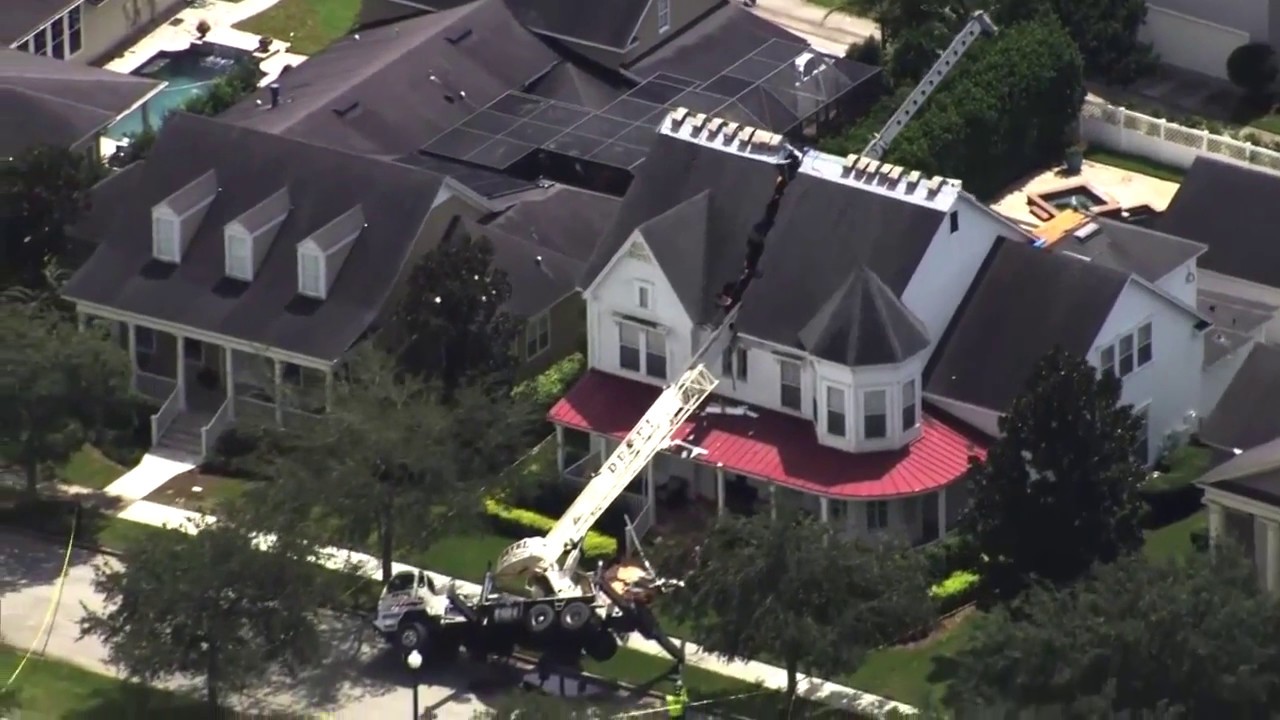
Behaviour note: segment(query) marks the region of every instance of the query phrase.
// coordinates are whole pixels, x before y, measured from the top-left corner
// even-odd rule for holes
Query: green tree
[[[1280,704],[1280,654],[1275,652],[1274,639],[1280,631],[1280,605],[1260,591],[1256,574],[1238,546],[1217,553],[1199,553],[1185,559],[1155,561],[1138,553],[1098,568],[1070,589],[1036,586],[1010,605],[977,620],[971,640],[954,656],[958,668],[947,698],[951,705],[1012,706],[1022,710],[1052,708],[1068,710],[1058,717],[1121,717],[1130,712],[1135,716],[1265,718]]]
[[[243,513],[262,529],[306,536],[316,542],[363,548],[372,543],[381,562],[384,583],[390,578],[393,555],[399,550],[423,547],[473,518],[481,506],[481,495],[494,489],[500,470],[517,455],[521,436],[514,429],[529,421],[514,402],[501,402],[483,386],[464,386],[447,405],[436,387],[399,371],[393,359],[367,344],[357,350],[333,384],[325,414],[311,422],[278,429],[260,428],[259,455],[253,460],[262,475],[275,480],[249,495]]]
[[[999,423],[1001,435],[982,462],[976,462],[967,475],[970,499],[962,524],[980,554],[978,570],[986,591],[1007,598],[1017,594],[1034,578],[1056,583],[1074,580],[1098,562],[1108,563],[1141,546],[1144,506],[1138,491],[1146,473],[1133,455],[1141,424],[1128,405],[1119,405],[1121,382],[1109,372],[1099,376],[1087,361],[1056,348],[1037,363],[1023,391]]]
[[[219,717],[225,692],[243,689],[275,668],[293,672],[321,659],[316,601],[324,580],[308,552],[283,536],[270,548],[255,547],[255,538],[242,528],[224,520],[202,526],[194,536],[175,531],[164,543],[140,543],[130,546],[120,562],[98,566],[93,588],[104,597],[104,611],[88,610],[80,622],[81,637],[96,636],[108,647],[110,662],[130,678],[150,684],[163,678],[194,676],[203,678],[211,715]]]
[[[212,116],[218,115],[235,105],[255,90],[262,74],[253,63],[241,62],[236,65],[231,72],[213,81],[209,92],[192,98],[184,104],[183,110],[197,115]]]
[[[3,234],[3,257],[0,263],[0,282],[38,288],[46,280],[45,267],[50,259],[62,261],[71,247],[65,230],[90,209],[89,190],[106,173],[102,164],[91,154],[48,145],[37,145],[6,161],[0,160],[0,230]]]
[[[45,466],[65,463],[99,427],[101,419],[129,400],[130,365],[126,354],[103,330],[90,326],[81,331],[67,317],[41,304],[0,302],[0,335],[6,339],[0,346],[0,457],[24,469],[28,493],[35,494]]]
[[[516,345],[524,326],[503,309],[512,294],[506,272],[493,265],[493,245],[484,237],[472,238],[461,228],[461,220],[457,219],[453,228],[436,247],[425,253],[410,273],[406,291],[398,306],[394,327],[400,338],[395,348],[402,366],[427,380],[439,382],[448,396],[459,386],[479,378],[508,383],[515,366]]]
[[[1077,46],[1083,62],[1085,77],[1114,83],[1128,84],[1154,71],[1155,57],[1150,45],[1139,40],[1139,32],[1146,19],[1147,5],[1145,0],[997,0],[995,15],[1005,21],[1034,18],[1041,8],[1048,9],[1061,23]]]
[[[1252,96],[1263,96],[1272,89],[1280,71],[1275,50],[1267,43],[1248,43],[1236,48],[1227,58],[1226,69],[1231,82]]]
[[[787,701],[794,702],[799,672],[825,677],[853,671],[868,651],[928,626],[935,618],[922,557],[891,542],[866,544],[842,535],[830,526],[784,507],[775,521],[767,513],[749,518],[729,517],[720,519],[697,551],[682,554],[693,562],[687,570],[686,587],[664,599],[666,609],[688,624],[693,640],[730,658],[777,657],[787,672]]]

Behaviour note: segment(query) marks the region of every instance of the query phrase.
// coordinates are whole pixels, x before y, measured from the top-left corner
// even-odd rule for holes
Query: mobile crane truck
[[[779,180],[762,218],[749,235],[742,277],[725,285],[718,301],[725,314],[678,380],[664,390],[546,536],[525,538],[506,548],[476,593],[461,593],[452,584],[441,589],[422,571],[396,573],[381,593],[374,625],[389,643],[404,651],[429,649],[438,655],[451,655],[464,647],[474,656],[509,655],[517,645],[575,662],[584,654],[601,662],[616,655],[620,637],[635,631],[659,643],[676,661],[683,661],[683,651],[662,632],[647,605],[657,595],[683,583],[659,577],[640,551],[640,563],[623,563],[589,572],[578,569],[587,532],[647,464],[671,443],[672,435],[711,394],[718,381],[700,360],[725,333],[732,335],[737,306],[751,280],[786,186],[798,171],[801,156],[784,142],[778,152]],[[867,162],[878,161],[898,134],[979,36],[993,34],[997,29],[985,13],[977,11],[861,155]],[[497,579],[524,579],[528,597],[494,591]]]

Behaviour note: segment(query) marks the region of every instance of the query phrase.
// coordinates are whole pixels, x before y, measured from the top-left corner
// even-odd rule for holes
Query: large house
[[[165,124],[148,159],[108,178],[95,192],[97,211],[77,232],[97,247],[63,289],[83,317],[109,322],[134,362],[134,387],[164,404],[153,419],[153,441],[202,455],[237,416],[255,413],[281,422],[318,409],[312,404],[328,385],[333,368],[355,344],[388,325],[415,259],[452,233],[471,232],[488,236],[496,245],[496,263],[512,280],[511,312],[528,316],[527,335],[520,348],[527,358],[541,364],[576,348],[577,326],[563,320],[580,302],[574,294],[577,273],[589,255],[578,249],[609,220],[616,200],[570,189],[550,189],[510,206],[493,206],[449,178],[431,172],[179,112]],[[548,221],[538,204],[553,196],[579,211],[579,225],[565,232]],[[547,233],[513,237],[503,222],[515,214]],[[299,385],[316,393],[283,393],[285,384]]]
[[[108,57],[136,38],[170,18],[187,4],[183,0],[6,0],[0,13],[0,44],[34,55],[88,65]]]
[[[772,508],[784,494],[816,516],[861,534],[891,531],[920,542],[943,535],[966,503],[960,476],[998,432],[996,425],[1040,356],[1059,343],[1125,378],[1125,399],[1146,415],[1145,457],[1152,460],[1165,437],[1181,432],[1196,405],[1204,320],[1184,298],[1132,272],[1070,252],[1054,252],[965,193],[957,181],[925,177],[910,170],[807,151],[797,156],[773,134],[678,111],[667,120],[584,276],[590,372],[549,414],[558,429],[567,477],[585,479],[629,431],[664,386],[677,378],[723,316],[720,299],[740,293],[731,335],[701,357],[720,381],[713,399],[676,432],[674,445],[656,458],[625,496],[643,529],[655,522],[679,521],[679,508],[704,504],[714,513]],[[1167,396],[1162,389],[1186,382],[1188,390]]]
[[[1226,61],[1232,51],[1249,42],[1273,43],[1280,34],[1280,4],[1273,0],[1218,0],[1210,3],[1199,0],[1148,0],[1146,18],[1139,34],[1141,40],[1151,43],[1162,62],[1201,74],[1227,80]]]

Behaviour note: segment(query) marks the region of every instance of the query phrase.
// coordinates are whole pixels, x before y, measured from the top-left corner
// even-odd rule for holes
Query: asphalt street
[[[410,672],[358,618],[334,617],[325,629],[329,657],[323,665],[296,678],[270,677],[235,701],[236,708],[247,711],[274,708],[338,718],[411,717],[412,697]],[[0,636],[6,644],[23,649],[32,646],[55,596],[65,548],[32,536],[0,530]],[[108,662],[108,650],[95,638],[79,638],[78,622],[86,607],[99,612],[104,602],[92,587],[95,563],[115,561],[83,550],[74,550],[66,582],[48,634],[37,644],[37,653],[107,675],[118,675]],[[462,662],[449,667],[423,667],[419,672],[419,701],[423,711],[430,709],[439,720],[470,720],[498,695],[512,691],[526,673],[493,665],[482,666]],[[170,688],[200,692],[198,679],[179,679],[165,684]],[[632,711],[643,707],[634,701],[619,702]],[[559,684],[553,679],[546,687],[554,690]],[[598,688],[587,688],[590,693],[604,692]]]

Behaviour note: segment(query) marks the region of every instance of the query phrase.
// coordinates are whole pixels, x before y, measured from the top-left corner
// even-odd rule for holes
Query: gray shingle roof
[[[69,7],[68,0],[6,0],[0,16],[0,42],[7,47],[21,39]]]
[[[1136,225],[1103,218],[1096,218],[1093,220],[1101,230],[1083,241],[1069,235],[1053,245],[1054,249],[1070,251],[1113,268],[1135,274],[1151,282],[1157,282],[1188,261],[1201,255],[1206,251],[1205,245],[1168,234]]]
[[[1275,411],[1280,405],[1280,346],[1264,343],[1256,343],[1210,414],[1202,423],[1200,436],[1204,442],[1223,448],[1250,449],[1280,437],[1280,414]]]
[[[137,170],[132,191],[125,196],[93,254],[64,288],[66,297],[324,360],[336,360],[374,323],[408,262],[418,232],[442,185],[443,177],[394,163],[368,158],[179,112],[166,122],[147,161]],[[218,191],[178,266],[157,262],[151,257],[151,207],[209,170],[216,172]],[[325,301],[298,296],[296,245],[349,209],[360,205],[369,223],[354,241]],[[250,284],[225,278],[224,225],[287,186],[292,206]]]
[[[849,274],[848,280],[837,290],[799,334],[800,342],[807,351],[820,358],[854,366],[866,366],[899,363],[927,348],[929,339],[925,328],[878,277],[864,266],[857,266]]]
[[[579,272],[590,258],[601,237],[609,228],[621,202],[618,198],[562,185],[530,190],[508,197],[515,203],[502,211],[483,220],[484,225],[509,235],[528,238],[533,244],[553,251],[577,262]]]
[[[507,0],[511,10],[525,26],[533,31],[622,51],[628,47],[651,0],[614,0],[610,2],[577,2],[562,0]]]

